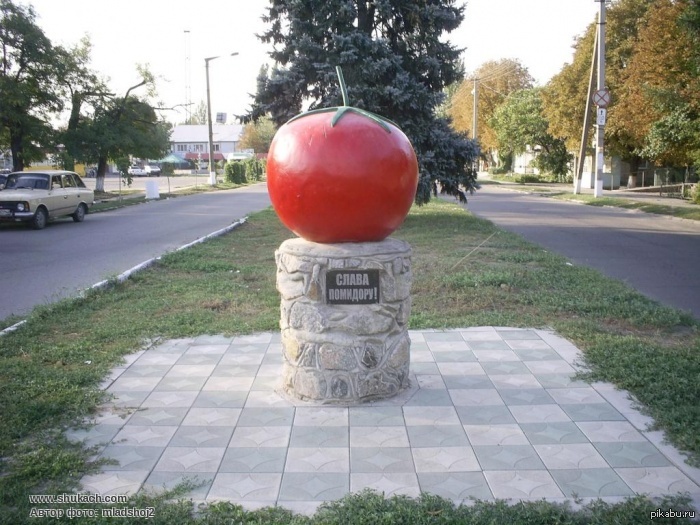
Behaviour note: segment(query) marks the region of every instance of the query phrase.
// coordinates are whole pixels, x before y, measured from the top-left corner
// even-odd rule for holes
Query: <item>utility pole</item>
[[[584,119],[581,141],[574,180],[573,194],[578,194],[581,190],[581,181],[584,163],[588,146],[589,135],[590,117],[593,95],[594,93],[593,88],[597,71],[598,43],[598,32],[596,31],[594,42],[590,72]]]
[[[596,156],[595,154],[596,176],[594,195],[596,197],[601,197],[603,189],[604,147],[604,130],[606,118],[606,111],[605,106],[598,105],[596,127]],[[605,0],[594,0],[600,2],[600,9],[598,23],[597,48],[598,54],[597,93],[602,93],[606,91],[605,80],[605,41],[606,11]]]
[[[477,109],[478,105],[478,78],[475,77],[473,80],[473,118],[472,139],[477,140],[478,113]]]

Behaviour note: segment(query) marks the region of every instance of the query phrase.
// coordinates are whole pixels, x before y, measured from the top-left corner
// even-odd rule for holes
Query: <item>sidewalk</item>
[[[196,502],[226,500],[250,508],[277,505],[310,515],[322,503],[368,487],[389,495],[433,493],[460,503],[471,498],[564,501],[601,499],[612,502],[637,494],[690,493],[696,509],[700,508],[700,470],[688,466],[676,449],[662,443],[662,433],[645,430],[651,421],[634,409],[626,394],[607,384],[589,384],[571,379],[580,353],[574,345],[548,331],[485,327],[446,331],[411,331],[411,388],[392,399],[359,406],[322,406],[292,401],[274,391],[280,376],[282,353],[278,332],[239,337],[208,336],[168,341],[128,357],[124,366],[114,370],[104,387],[115,397],[90,429],[70,431],[69,437],[102,447],[98,456],[119,462],[81,480],[86,491],[104,494],[121,494],[172,487],[183,479],[196,477],[204,484],[187,495]]]

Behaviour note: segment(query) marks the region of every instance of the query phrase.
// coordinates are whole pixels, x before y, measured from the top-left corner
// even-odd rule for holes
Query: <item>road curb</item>
[[[137,272],[144,270],[151,266],[161,259],[162,255],[147,260],[133,267],[118,275],[116,278],[104,280],[94,284],[81,292],[77,297],[83,298],[87,292],[94,290],[102,290],[107,288],[116,283],[122,283]],[[174,252],[178,252],[230,232],[247,222],[248,216],[246,216],[232,224],[186,244],[175,249]],[[0,337],[15,331],[28,321],[26,319],[18,322],[11,326],[0,331]]]

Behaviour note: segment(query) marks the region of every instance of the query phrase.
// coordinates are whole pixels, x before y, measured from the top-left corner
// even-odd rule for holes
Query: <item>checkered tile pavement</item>
[[[651,420],[637,411],[627,394],[606,383],[590,384],[573,379],[580,353],[576,347],[550,331],[488,327],[457,330],[411,332],[411,388],[392,399],[359,406],[321,406],[295,401],[276,393],[283,356],[278,332],[239,337],[207,336],[169,341],[129,356],[123,366],[114,370],[104,386],[114,397],[87,429],[69,431],[69,437],[99,447],[99,457],[114,460],[99,473],[82,478],[84,489],[101,494],[133,493],[140,490],[159,491],[190,478],[201,483],[187,496],[197,501],[227,500],[250,508],[279,505],[298,512],[313,513],[320,504],[369,487],[387,495],[433,493],[460,502],[471,498],[562,501],[576,498],[615,501],[636,494],[658,495],[689,492],[697,509],[700,504],[700,471],[685,464],[682,455],[664,442],[662,433],[646,430]]]

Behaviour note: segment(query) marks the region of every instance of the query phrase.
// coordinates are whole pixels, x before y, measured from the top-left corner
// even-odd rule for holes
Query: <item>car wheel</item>
[[[43,229],[46,225],[48,220],[48,216],[47,211],[43,208],[38,208],[31,222],[32,229],[39,230]]]
[[[76,210],[71,216],[74,222],[82,222],[84,219],[86,214],[86,210],[85,205],[81,203]]]

